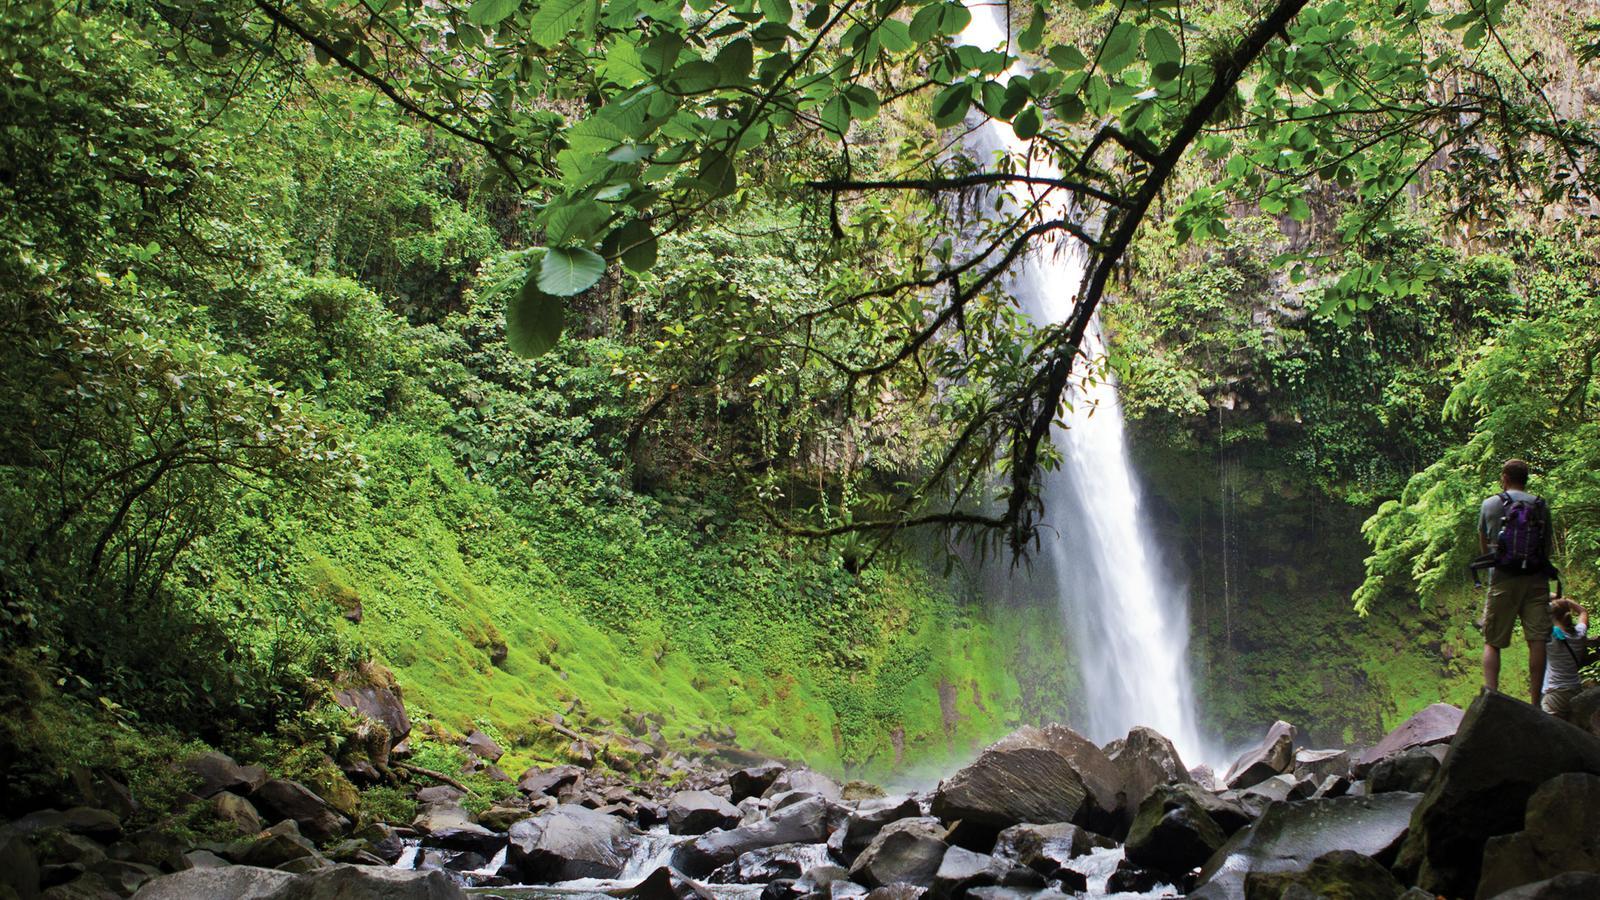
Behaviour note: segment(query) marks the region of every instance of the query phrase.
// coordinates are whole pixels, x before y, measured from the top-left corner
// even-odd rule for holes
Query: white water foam
[[[1065,463],[1044,475],[1041,491],[1046,510],[1039,564],[1034,578],[1013,588],[1055,595],[1080,666],[1087,708],[1072,724],[1100,743],[1124,736],[1133,725],[1148,725],[1172,740],[1187,766],[1211,760],[1196,723],[1196,706],[1187,659],[1189,630],[1187,586],[1170,576],[1143,513],[1143,497],[1130,463],[1115,379],[1102,366],[1105,350],[1097,315],[1090,324],[1068,399],[1072,410],[1051,433]],[[1060,323],[1070,314],[1083,284],[1088,260],[1083,245],[1065,238],[1033,253],[1013,269],[1006,285],[1022,308],[1038,325]],[[984,158],[1002,152],[1027,163],[1017,168],[1045,178],[1060,175],[1050,159],[1027,159],[1030,144],[1017,138],[1007,123],[989,120],[967,138],[967,150]],[[998,49],[1009,44],[1002,6],[968,2],[973,18],[959,40],[982,49]],[[1038,204],[1045,220],[1071,217],[1072,201],[1061,189],[1014,184],[1009,193],[1014,204]]]

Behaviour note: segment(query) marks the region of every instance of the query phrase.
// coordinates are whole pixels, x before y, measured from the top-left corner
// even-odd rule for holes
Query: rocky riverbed
[[[238,841],[189,845],[157,830],[125,831],[115,786],[101,786],[106,803],[33,813],[0,828],[0,898],[180,900],[526,897],[938,900],[1045,900],[1065,896],[1257,898],[1552,898],[1600,896],[1600,737],[1502,695],[1485,695],[1465,712],[1441,704],[1422,710],[1370,749],[1298,747],[1295,727],[1280,721],[1223,773],[1187,768],[1164,737],[1142,727],[1102,748],[1061,725],[1017,729],[928,792],[898,795],[775,762],[730,765],[725,756],[672,762],[673,777],[621,777],[574,765],[524,771],[515,797],[472,815],[464,791],[444,783],[419,788],[414,820],[358,828],[317,792],[213,753],[180,762],[197,777],[196,797],[239,825]],[[478,766],[494,766],[501,753],[484,735],[466,740]]]

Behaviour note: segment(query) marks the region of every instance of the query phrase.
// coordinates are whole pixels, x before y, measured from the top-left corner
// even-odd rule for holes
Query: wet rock
[[[1348,777],[1340,775],[1328,775],[1319,785],[1317,789],[1312,795],[1314,799],[1330,798],[1343,796],[1350,792],[1352,782]]]
[[[464,794],[446,785],[419,791],[418,796],[421,806],[411,826],[424,836],[425,843],[431,846],[454,850],[470,850],[493,855],[506,841],[505,836],[475,822],[461,805]]]
[[[900,883],[927,888],[932,886],[947,848],[944,827],[930,816],[899,820],[884,826],[852,864],[850,870],[851,880],[873,888]]]
[[[1275,873],[1306,871],[1318,857],[1342,849],[1382,859],[1391,858],[1397,843],[1403,838],[1422,795],[1393,793],[1370,797],[1349,797],[1271,804],[1259,820],[1234,835],[1208,860],[1200,874],[1199,887],[1188,895],[1197,900],[1237,900],[1244,897],[1244,880],[1250,872]]]
[[[318,855],[315,845],[301,834],[296,824],[291,820],[285,820],[262,832],[259,836],[241,841],[228,847],[223,855],[240,865],[267,868],[275,868],[293,860]]]
[[[1292,900],[1297,897],[1336,897],[1342,900],[1396,900],[1404,889],[1385,867],[1370,857],[1349,851],[1335,851],[1316,858],[1305,871],[1273,873],[1253,872],[1246,876],[1245,892],[1249,900]]]
[[[1126,843],[1126,860],[1137,865],[1180,876],[1204,864],[1228,839],[1227,834],[1205,811],[1192,792],[1163,785],[1155,788],[1140,807],[1131,826]]]
[[[336,812],[319,796],[298,782],[285,779],[268,779],[252,795],[252,800],[259,810],[271,819],[289,819],[295,821],[302,833],[316,841],[331,841],[350,827],[350,821]]]
[[[1126,860],[1120,861],[1108,879],[1106,889],[1108,893],[1144,893],[1152,891],[1159,885],[1166,883],[1168,877],[1159,872],[1139,866]]]
[[[748,797],[758,797],[765,793],[785,770],[783,765],[776,763],[770,763],[734,771],[728,776],[728,786],[731,793],[730,802],[738,803]]]
[[[583,770],[576,766],[564,765],[546,769],[530,768],[519,777],[517,788],[525,794],[561,797],[566,790],[580,787],[584,775]]]
[[[762,821],[729,830],[706,834],[676,848],[672,858],[674,867],[693,877],[701,877],[752,850],[788,843],[818,843],[827,839],[829,810],[825,800],[813,797],[805,799],[772,813]]]
[[[21,900],[36,900],[40,893],[40,864],[35,851],[25,835],[18,830],[7,827],[0,827],[0,895],[8,889]]]
[[[1586,872],[1574,872],[1563,874],[1547,880],[1518,887],[1496,895],[1493,900],[1575,900],[1579,898],[1600,897],[1600,875]]]
[[[1384,758],[1371,767],[1367,780],[1368,793],[1375,794],[1396,791],[1418,793],[1425,792],[1440,769],[1440,761],[1426,748],[1415,748]]]
[[[850,863],[865,848],[882,828],[891,822],[921,815],[921,810],[914,798],[902,796],[881,798],[862,802],[847,818],[843,826],[830,837],[829,845],[842,860]]]
[[[402,838],[392,826],[380,823],[374,823],[359,830],[354,837],[362,842],[366,850],[386,862],[392,864],[397,861],[404,852],[405,846]]]
[[[826,864],[807,869],[794,884],[795,893],[803,897],[826,891],[836,882],[848,882],[849,878],[848,870],[841,866]]]
[[[229,792],[220,792],[213,796],[209,802],[209,808],[212,816],[234,834],[240,836],[256,834],[264,828],[263,820],[252,803],[242,796]]]
[[[1477,897],[1488,898],[1519,886],[1545,880],[1566,871],[1600,872],[1600,776],[1570,773],[1552,778],[1539,787],[1528,801],[1524,817],[1526,828],[1520,833],[1490,837],[1486,843]]]
[[[1173,743],[1155,730],[1142,726],[1136,726],[1107,753],[1118,770],[1123,786],[1126,816],[1130,821],[1135,812],[1157,786],[1181,783],[1190,783],[1194,780],[1184,766]]]
[[[931,894],[934,898],[951,898],[964,896],[971,888],[998,885],[1011,866],[989,855],[978,853],[959,847],[950,847],[945,853],[935,874]]]
[[[620,873],[628,850],[627,825],[619,819],[580,806],[568,804],[558,807],[555,811],[516,823],[510,830],[505,874],[515,874],[525,881],[539,883],[573,880],[579,878],[613,878]]]
[[[135,900],[466,900],[462,890],[442,872],[416,872],[360,866],[334,866],[314,873],[298,875],[261,868],[234,866],[218,869],[195,869],[162,877],[149,882],[134,895]]]
[[[1309,778],[1319,784],[1331,776],[1348,776],[1352,762],[1350,754],[1347,750],[1333,749],[1318,750],[1312,749],[1299,749],[1294,754],[1293,772],[1297,778]]]
[[[1449,896],[1472,896],[1476,891],[1485,845],[1489,837],[1523,830],[1526,805],[1538,787],[1555,776],[1570,772],[1600,774],[1600,738],[1528,705],[1499,694],[1481,694],[1462,719],[1448,756],[1413,817],[1410,832],[1397,864],[1397,871],[1424,889]]]
[[[494,832],[503,833],[508,831],[515,822],[534,816],[533,810],[521,807],[496,806],[474,816],[474,822]]]
[[[1115,841],[1069,823],[1054,823],[1045,825],[1031,824],[1016,825],[1001,831],[997,838],[993,851],[994,855],[1046,875],[1051,875],[1065,867],[1069,861],[1086,854],[1094,849],[1115,847]]]
[[[178,768],[194,776],[198,782],[192,790],[197,797],[205,799],[224,791],[246,794],[256,789],[266,780],[265,771],[258,766],[241,766],[226,754],[213,751],[194,756],[177,763]]]
[[[714,900],[713,895],[705,886],[676,872],[667,866],[661,866],[644,879],[630,887],[610,892],[610,896],[625,900]]]
[[[1064,726],[1052,725],[1041,729],[1027,725],[985,749],[976,761],[941,782],[933,800],[932,813],[946,822],[962,821],[963,827],[988,828],[991,840],[996,831],[1020,823],[1072,822],[1103,832],[1114,831],[1123,786],[1117,768],[1096,745]]]
[[[464,749],[473,756],[488,763],[496,762],[504,756],[504,751],[496,741],[488,735],[480,730],[474,730],[466,736],[463,742]]]
[[[1295,792],[1298,783],[1292,775],[1283,774],[1271,777],[1240,791],[1241,798],[1248,802],[1254,801],[1263,807],[1268,803],[1288,801]]]
[[[717,869],[709,879],[713,883],[767,883],[781,879],[794,880],[807,870],[828,863],[829,856],[825,845],[794,843],[756,849],[742,854],[733,862]]]
[[[1250,787],[1277,775],[1290,771],[1294,761],[1293,742],[1297,732],[1294,726],[1286,722],[1279,720],[1270,727],[1260,743],[1240,756],[1229,769],[1223,780],[1229,788],[1238,790]]]
[[[905,883],[896,883],[875,888],[865,894],[866,900],[918,900],[927,894],[927,888],[917,885]]]
[[[1454,706],[1441,703],[1428,706],[1412,716],[1385,736],[1378,744],[1357,756],[1353,765],[1352,775],[1356,778],[1365,778],[1371,767],[1384,758],[1418,747],[1449,743],[1462,723],[1464,713]]]
[[[842,796],[842,787],[831,778],[809,769],[792,769],[781,772],[761,795],[769,800],[781,794],[791,792],[810,794],[832,801],[839,801]]]
[[[707,791],[684,791],[673,795],[667,805],[667,818],[670,832],[674,834],[697,835],[716,829],[727,829],[737,827],[740,823],[742,816],[739,809],[723,798]]]

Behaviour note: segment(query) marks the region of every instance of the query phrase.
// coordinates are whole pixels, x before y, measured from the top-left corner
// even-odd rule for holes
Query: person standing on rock
[[[1572,699],[1582,690],[1581,669],[1591,658],[1592,652],[1588,647],[1589,613],[1584,607],[1571,599],[1557,597],[1550,602],[1549,609],[1555,624],[1551,632],[1548,647],[1541,708],[1546,712],[1564,719],[1569,718]]]
[[[1528,492],[1529,464],[1521,459],[1506,460],[1500,478],[1501,492],[1482,501],[1478,525],[1480,558],[1491,571],[1483,618],[1485,645],[1482,663],[1485,691],[1498,691],[1502,649],[1510,645],[1515,622],[1520,618],[1529,653],[1529,700],[1539,706],[1544,678],[1547,644],[1551,631],[1549,578],[1555,572],[1550,563],[1551,519],[1546,501]]]

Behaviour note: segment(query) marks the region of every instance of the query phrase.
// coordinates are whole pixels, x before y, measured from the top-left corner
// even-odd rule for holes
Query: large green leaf
[[[517,10],[520,5],[521,0],[475,0],[468,11],[468,20],[473,24],[484,27],[493,26],[507,17]]]
[[[506,310],[506,338],[509,348],[520,357],[531,358],[539,356],[553,348],[559,340],[563,329],[564,301],[541,290],[537,283],[538,277],[531,269],[525,282],[509,301]]]
[[[529,23],[529,34],[535,43],[545,47],[553,47],[574,29],[586,26],[585,30],[592,29],[598,13],[598,0],[545,0]]]
[[[544,292],[558,297],[575,295],[591,287],[598,282],[605,269],[605,258],[585,248],[549,248],[540,264],[537,280],[538,288]]]

